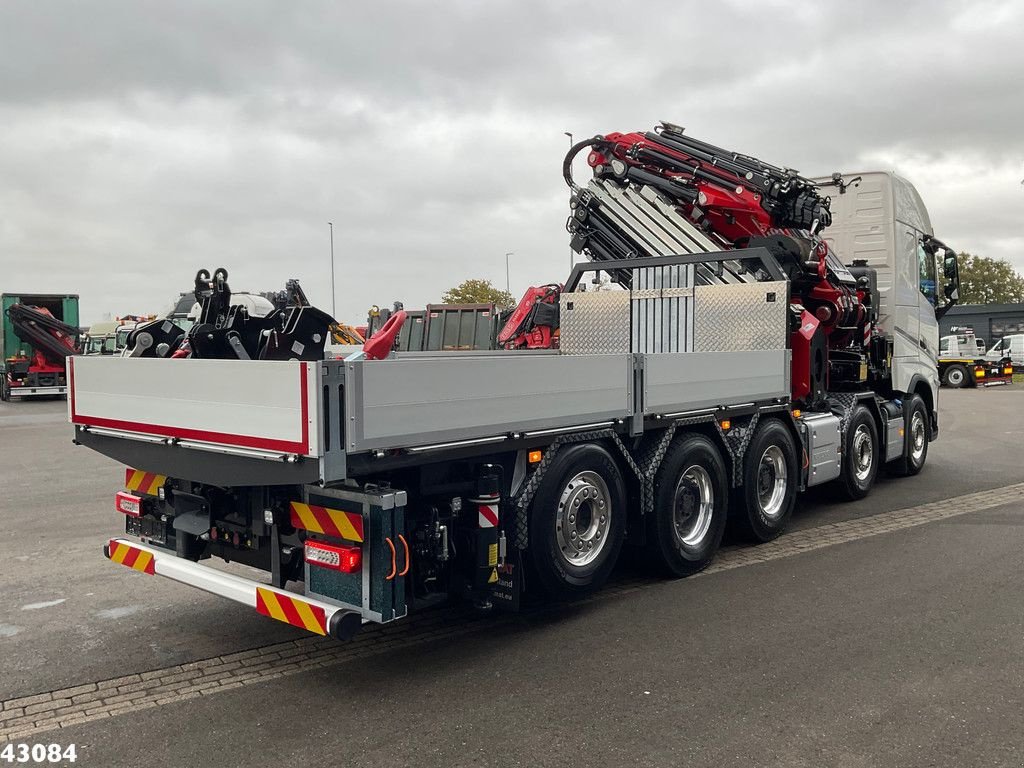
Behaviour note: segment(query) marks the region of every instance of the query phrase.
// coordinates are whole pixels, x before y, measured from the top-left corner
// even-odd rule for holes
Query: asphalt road
[[[553,608],[482,624],[455,615],[414,642],[390,646],[385,633],[370,636],[364,651],[326,666],[28,737],[24,741],[78,743],[80,766],[265,765],[314,761],[348,765],[932,765],[1024,765],[1024,596],[1019,586],[1024,560],[1024,508],[1017,501],[953,517],[757,563],[740,564],[747,547],[725,550],[740,566],[679,582],[656,582],[622,569],[620,586],[583,605]],[[111,500],[124,479],[121,467],[71,442],[62,402],[0,404],[0,672],[0,701],[302,638],[303,634],[218,598],[113,566],[99,553],[102,543],[121,528]],[[942,392],[941,439],[932,444],[927,468],[917,478],[885,480],[861,503],[833,503],[823,491],[808,495],[794,519],[792,540],[886,512],[1024,482],[1024,388]]]

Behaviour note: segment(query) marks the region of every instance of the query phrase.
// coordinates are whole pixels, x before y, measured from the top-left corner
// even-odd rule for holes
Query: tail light
[[[975,371],[975,377],[981,379],[979,378],[984,378],[985,374],[985,370],[979,367]]]
[[[1006,375],[1012,375],[1013,371],[1013,367],[1005,367],[1003,370],[1003,374]]]
[[[118,492],[116,495],[115,506],[118,511],[128,516],[135,517],[140,517],[142,513],[142,498],[125,492]]]
[[[362,552],[360,547],[332,545],[321,542],[307,541],[305,545],[305,559],[307,563],[339,571],[343,573],[356,573],[361,571],[362,565]]]

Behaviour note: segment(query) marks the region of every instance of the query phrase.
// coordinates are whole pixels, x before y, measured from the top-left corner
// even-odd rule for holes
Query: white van
[[[1018,333],[1005,336],[993,345],[993,346],[985,355],[985,360],[997,361],[1008,355],[1014,363],[1019,365],[1024,363],[1024,333]]]

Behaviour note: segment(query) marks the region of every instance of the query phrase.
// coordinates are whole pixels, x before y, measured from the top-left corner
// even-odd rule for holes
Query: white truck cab
[[[935,394],[940,384],[936,363],[939,356],[939,319],[956,300],[957,267],[955,254],[935,239],[928,212],[919,194],[910,182],[891,172],[863,172],[816,179],[825,192],[831,184],[835,189],[831,196],[832,223],[823,233],[823,237],[849,267],[860,263],[875,268],[880,299],[879,325],[892,343],[892,386],[895,391],[913,392],[917,381],[924,380]],[[940,283],[950,281],[940,293]],[[941,262],[943,274],[940,278],[938,266]]]
[[[972,328],[968,326],[952,326],[952,334],[941,338],[937,362],[939,375],[944,385],[954,388],[958,388],[984,382],[987,378],[987,368],[981,370],[979,375],[978,364],[985,359],[985,341],[975,336]]]

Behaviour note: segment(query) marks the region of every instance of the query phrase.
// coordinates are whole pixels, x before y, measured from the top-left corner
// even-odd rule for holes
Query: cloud
[[[920,188],[939,236],[965,250],[1008,259],[1024,270],[1017,216],[1023,204],[1021,124],[1024,108],[1016,82],[1024,57],[1015,38],[1022,14],[1016,3],[861,3],[857,4],[652,2],[635,8],[609,3],[492,2],[337,4],[99,2],[62,5],[7,3],[0,10],[0,255],[3,291],[77,291],[86,317],[164,309],[200,267],[226,266],[236,289],[270,290],[297,276],[315,302],[330,307],[328,221],[334,222],[338,316],[358,322],[371,302],[422,306],[465,277],[484,277],[504,286],[504,253],[513,250],[511,290],[563,278],[568,264],[566,190],[559,174],[569,130],[578,138],[615,130],[647,129],[662,118],[683,124],[696,136],[814,174],[882,166],[900,171]]]

